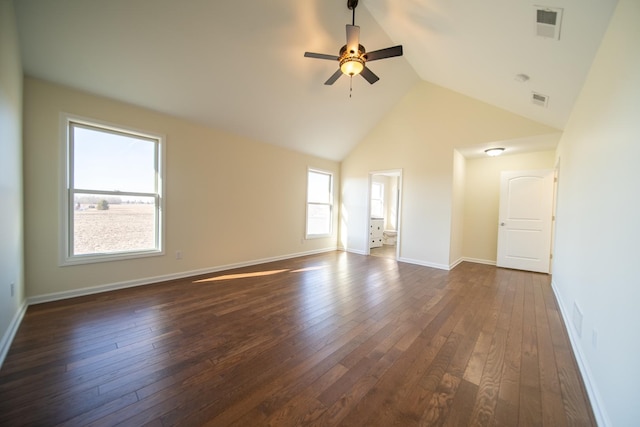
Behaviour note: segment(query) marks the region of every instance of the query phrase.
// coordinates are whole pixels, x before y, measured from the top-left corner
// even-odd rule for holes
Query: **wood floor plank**
[[[453,427],[468,426],[474,408],[478,387],[478,386],[463,379],[462,379],[456,391],[451,407],[449,415],[444,421],[444,425],[448,427]]]
[[[546,305],[542,291],[542,287],[548,285],[548,278],[542,281],[542,274],[538,277],[535,277],[533,291],[534,291],[537,337],[539,361],[539,372],[541,392],[541,398],[543,421],[543,425],[547,426],[562,427],[567,425],[567,420],[562,402],[562,394],[558,374],[558,369],[555,360],[555,352],[553,348],[547,315]]]
[[[25,315],[0,372],[0,425],[57,425],[72,426],[261,425],[448,426],[481,425],[596,425],[548,276],[464,262],[450,272],[385,259],[335,251],[222,272],[31,306]]]
[[[497,329],[495,333],[489,350],[476,397],[475,403],[470,420],[471,425],[479,425],[488,426],[494,417],[495,407],[497,403],[501,378],[501,374],[504,361],[504,354],[506,339],[506,333],[502,330]]]
[[[531,276],[525,276],[523,285],[525,289],[524,296],[523,329],[521,364],[520,375],[519,424],[524,425],[538,426],[542,424],[541,391],[540,387],[539,372],[537,331],[535,319],[535,301],[533,291],[533,287]]]
[[[431,398],[424,411],[420,421],[420,426],[443,426],[450,413],[453,400],[462,378],[453,376],[445,372],[440,383],[431,395]]]
[[[511,308],[511,315],[505,347],[504,360],[501,377],[500,387],[494,420],[495,424],[500,425],[509,426],[518,425],[519,414],[520,386],[520,374],[522,349],[524,299],[524,283],[520,274],[520,280],[513,276],[510,284],[515,290],[513,302]]]

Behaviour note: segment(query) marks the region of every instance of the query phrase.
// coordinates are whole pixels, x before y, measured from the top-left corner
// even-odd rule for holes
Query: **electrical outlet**
[[[176,259],[176,260],[180,260],[183,259],[183,252],[181,250],[177,250],[175,255]]]
[[[15,295],[15,284],[13,283],[10,284],[10,289],[11,297],[14,297]]]

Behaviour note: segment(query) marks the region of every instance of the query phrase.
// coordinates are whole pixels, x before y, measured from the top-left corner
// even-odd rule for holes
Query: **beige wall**
[[[22,111],[22,72],[13,5],[11,1],[0,0],[0,200],[2,204],[0,212],[0,365],[1,365],[25,306],[23,263],[23,224],[22,187],[22,151],[21,147]],[[14,296],[11,295],[10,284],[14,284]]]
[[[454,149],[492,142],[557,132],[557,130],[432,84],[420,81],[347,157],[342,163],[342,207],[340,243],[348,250],[359,253],[365,253],[367,241],[367,187],[369,171],[403,169],[403,175],[400,259],[407,261],[442,268],[449,268],[452,262],[451,241],[453,231],[456,244],[460,243],[459,230],[452,231],[452,225],[459,226],[459,217],[452,218],[454,199]],[[457,257],[459,249],[453,248],[453,255]]]
[[[464,214],[464,241],[463,250],[464,258],[471,261],[492,264],[496,263],[500,185],[500,172],[507,171],[545,169],[553,169],[555,165],[555,151],[550,151],[523,154],[505,155],[497,157],[486,157],[466,160],[466,167]]]
[[[640,366],[638,362],[640,353],[640,272],[638,265],[640,245],[640,2],[636,0],[620,0],[558,147],[559,171],[556,235],[553,271],[553,285],[560,302],[574,348],[601,426],[637,426],[640,419]],[[573,322],[574,304],[583,312],[582,335],[578,334]]]
[[[336,185],[340,182],[339,163],[321,159],[232,135],[173,117],[63,87],[28,77],[25,81],[25,136],[26,281],[28,296],[78,292],[82,289],[136,283],[148,279],[178,276],[234,265],[292,256],[335,248],[337,232],[330,238],[305,240],[306,176],[308,166],[333,172]],[[58,220],[60,164],[59,113],[64,112],[153,133],[165,134],[166,140],[165,212],[166,226],[165,256],[64,267],[58,267],[59,234]],[[176,260],[175,252],[183,251],[183,260]],[[339,190],[335,187],[336,207]]]

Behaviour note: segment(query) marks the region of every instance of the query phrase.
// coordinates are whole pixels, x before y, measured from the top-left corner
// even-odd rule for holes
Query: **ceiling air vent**
[[[563,8],[551,8],[543,6],[534,6],[536,15],[535,28],[535,34],[539,37],[559,40],[560,36],[560,31]]]
[[[546,108],[548,104],[548,98],[550,98],[546,95],[540,94],[541,93],[532,92],[532,96],[531,99],[533,104],[544,107]]]

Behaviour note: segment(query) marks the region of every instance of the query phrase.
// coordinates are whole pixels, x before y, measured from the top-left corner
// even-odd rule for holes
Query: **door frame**
[[[397,224],[396,252],[395,256],[396,260],[400,257],[401,237],[401,228],[403,185],[403,169],[399,168],[400,169],[394,169],[370,171],[368,176],[368,180],[366,204],[366,236],[365,240],[366,244],[365,251],[365,255],[369,256],[370,254],[369,235],[371,227],[371,189],[373,181],[373,176],[378,175],[394,176],[398,177]]]

